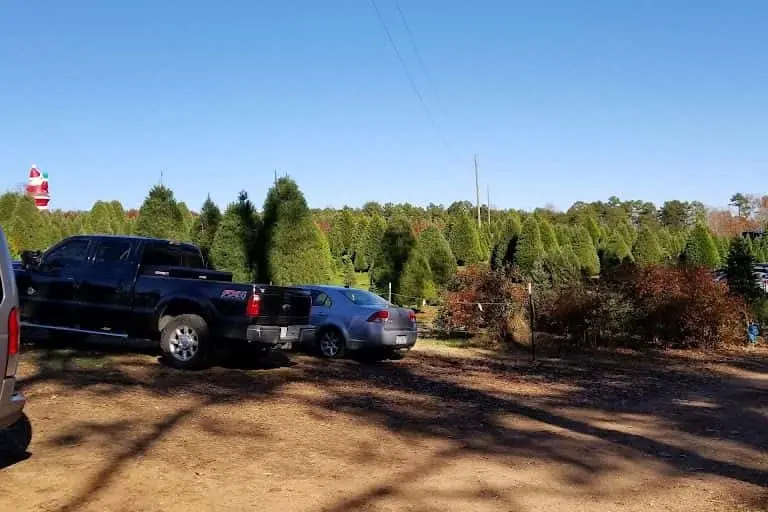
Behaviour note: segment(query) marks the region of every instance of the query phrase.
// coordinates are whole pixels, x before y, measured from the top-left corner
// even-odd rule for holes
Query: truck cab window
[[[116,239],[117,240],[104,240],[100,241],[98,246],[95,251],[93,262],[97,264],[102,263],[117,263],[127,261],[130,253],[131,243],[128,241]]]
[[[178,246],[181,257],[181,266],[189,268],[204,269],[205,265],[199,250],[188,246]]]
[[[202,258],[198,250],[186,246],[167,244],[169,245],[153,245],[146,248],[142,260],[142,264],[148,266],[175,266],[191,268],[205,268]]]
[[[43,257],[41,264],[42,268],[48,270],[67,268],[78,266],[85,261],[87,254],[89,245],[89,241],[85,239],[73,239],[65,242],[54,248]]]

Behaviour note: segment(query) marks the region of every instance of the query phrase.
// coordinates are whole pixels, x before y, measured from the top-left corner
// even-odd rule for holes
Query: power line
[[[418,61],[431,88],[439,108],[445,113],[442,103],[435,84],[427,67],[426,63],[421,54],[416,43],[414,35],[406,18],[398,0],[395,0],[395,6],[408,35],[413,51],[416,56]]]
[[[440,137],[442,142],[448,151],[453,157],[459,159],[438,125],[425,101],[423,96],[416,83],[413,76],[405,62],[405,61],[377,5],[375,0],[369,0],[384,31],[389,42],[392,47],[401,66],[428,119]]]

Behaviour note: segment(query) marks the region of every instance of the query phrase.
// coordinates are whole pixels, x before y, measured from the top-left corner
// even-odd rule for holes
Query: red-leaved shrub
[[[492,270],[484,265],[474,265],[457,274],[444,292],[441,306],[436,319],[436,327],[446,333],[465,332],[475,335],[482,331],[487,333],[490,339],[497,341],[504,341],[514,334],[514,316],[524,314],[527,298],[526,287],[517,281],[509,270]]]
[[[637,330],[645,335],[669,345],[680,347],[714,348],[721,344],[735,343],[744,338],[744,314],[747,308],[742,300],[729,294],[728,288],[724,283],[715,281],[710,270],[699,267],[664,267],[660,266],[637,270],[632,275],[631,281],[625,289],[637,313]]]

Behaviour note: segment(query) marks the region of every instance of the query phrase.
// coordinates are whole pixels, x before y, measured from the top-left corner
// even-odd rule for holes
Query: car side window
[[[314,306],[327,307],[331,307],[332,301],[330,297],[324,292],[312,292],[312,305]]]
[[[87,255],[89,244],[89,240],[83,239],[75,239],[63,243],[55,248],[45,255],[42,262],[42,267],[47,270],[59,269],[78,266],[82,264],[85,260]]]
[[[100,241],[98,246],[95,251],[93,262],[97,264],[104,263],[117,263],[127,261],[130,254],[131,246],[131,242],[124,240],[115,239],[117,240],[104,240]]]

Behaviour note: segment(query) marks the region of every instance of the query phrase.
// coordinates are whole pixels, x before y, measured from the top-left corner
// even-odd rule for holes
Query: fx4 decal
[[[238,290],[234,290],[226,289],[221,292],[220,299],[245,301],[249,292]]]

